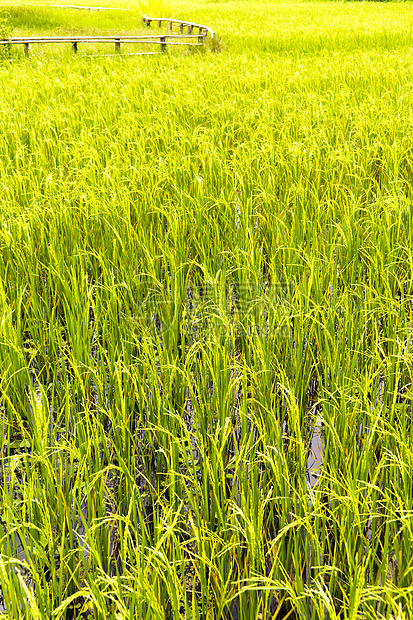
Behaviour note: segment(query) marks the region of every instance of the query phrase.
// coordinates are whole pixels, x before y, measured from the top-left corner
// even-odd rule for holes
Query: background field
[[[132,12],[87,13],[21,5],[3,9],[16,34],[141,32],[140,13],[154,11],[204,23],[217,31],[216,43],[199,52],[180,51],[156,57],[87,59],[50,49],[0,62],[0,382],[1,497],[0,578],[4,607],[10,618],[179,619],[409,619],[413,614],[412,314],[413,310],[412,250],[413,8],[410,3],[217,2],[148,6],[116,3]]]

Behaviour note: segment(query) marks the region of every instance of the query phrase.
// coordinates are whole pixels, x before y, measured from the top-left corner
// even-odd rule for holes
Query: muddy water
[[[307,466],[306,481],[308,486],[312,488],[317,484],[323,464],[324,458],[324,445],[321,434],[322,430],[322,422],[321,417],[318,416],[312,438],[310,452],[307,461]]]

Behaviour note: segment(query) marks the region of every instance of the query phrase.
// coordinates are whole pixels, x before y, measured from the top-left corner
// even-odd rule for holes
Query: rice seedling
[[[179,54],[142,59],[89,59],[47,55],[0,65],[0,402],[1,475],[0,586],[4,616],[14,618],[179,619],[391,619],[411,617],[413,612],[412,367],[412,88],[411,13],[410,4],[229,2],[208,2],[201,10],[184,1],[170,8],[176,16],[209,24],[224,42],[221,53]],[[62,26],[63,10],[26,8],[14,15],[30,15],[14,27],[48,33]],[[81,16],[69,28],[118,29],[119,15]],[[312,464],[318,436],[317,465]]]

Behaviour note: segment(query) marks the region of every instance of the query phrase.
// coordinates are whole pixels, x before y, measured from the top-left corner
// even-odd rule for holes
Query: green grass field
[[[14,48],[0,63],[0,519],[0,584],[5,618],[30,620],[90,619],[103,620],[408,620],[413,617],[413,425],[412,413],[413,335],[413,5],[409,3],[310,2],[182,1],[158,6],[121,0],[115,5],[131,11],[86,12],[2,1],[2,13],[14,35],[142,33],[141,13],[156,13],[207,24],[217,33],[202,51],[182,50],[151,57],[86,58],[62,46],[34,49],[27,60]],[[105,0],[89,0],[88,5],[110,6]]]

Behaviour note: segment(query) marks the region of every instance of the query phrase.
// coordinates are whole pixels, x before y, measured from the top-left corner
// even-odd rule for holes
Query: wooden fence
[[[203,33],[205,36],[209,33],[212,40],[214,37],[214,32],[207,26],[191,22],[169,18],[154,18],[143,16],[143,23],[150,27],[152,22],[156,22],[160,28],[163,22],[168,23],[168,31],[171,32],[173,31],[173,25],[178,23],[179,34],[182,35],[184,31],[184,28],[187,28],[187,32],[189,35],[193,33],[194,29],[198,29],[199,34]]]
[[[51,37],[14,37],[7,40],[0,40],[0,45],[23,45],[25,55],[29,57],[29,47],[34,44],[57,43],[67,43],[71,44],[73,52],[77,53],[80,43],[101,43],[110,42],[114,43],[115,54],[121,51],[121,44],[131,43],[148,46],[159,46],[159,52],[155,51],[149,51],[134,53],[128,53],[128,55],[144,55],[162,52],[166,52],[169,46],[203,46],[209,32],[212,39],[215,36],[212,30],[206,26],[184,21],[166,18],[151,18],[144,16],[143,21],[149,28],[152,22],[156,22],[160,28],[163,22],[168,22],[168,34],[150,35],[73,36],[59,37],[55,36]],[[173,33],[173,25],[178,24],[178,33]],[[113,56],[114,54],[104,54],[104,56]],[[184,34],[184,28],[188,30]]]

